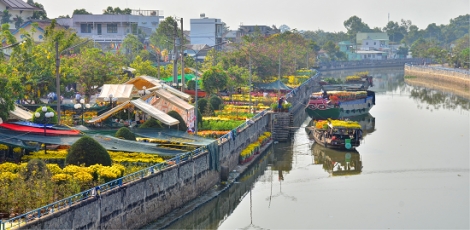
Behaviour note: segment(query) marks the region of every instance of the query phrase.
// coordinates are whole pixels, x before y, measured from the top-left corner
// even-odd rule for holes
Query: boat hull
[[[346,147],[345,140],[343,139],[339,139],[333,140],[324,136],[324,132],[327,132],[318,130],[313,127],[307,127],[306,129],[307,135],[308,133],[309,138],[314,140],[316,144],[320,145],[327,148],[341,150],[349,150],[354,149],[360,145],[360,141],[359,140],[355,140],[351,138],[351,146],[349,149]]]
[[[309,103],[305,110],[309,117],[316,120],[321,119],[328,119],[326,118],[336,119],[357,116],[361,115],[368,114],[370,110],[375,104],[375,93],[368,91],[368,95],[366,98],[339,102],[338,105],[330,105],[325,102],[319,103],[318,99],[309,101]]]

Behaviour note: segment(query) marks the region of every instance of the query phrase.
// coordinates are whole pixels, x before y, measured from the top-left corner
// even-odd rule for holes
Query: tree
[[[223,108],[223,103],[224,103],[222,99],[218,96],[216,95],[212,95],[209,100],[209,101],[211,105],[214,110],[219,110],[223,109],[222,106]]]
[[[45,10],[43,5],[39,3],[35,2],[32,0],[28,0],[27,2],[28,4],[37,8],[42,9],[39,11],[40,10],[36,10],[33,12],[33,16],[32,14],[31,19],[42,20],[48,19],[47,14]]]
[[[24,87],[22,83],[17,76],[11,74],[12,70],[12,66],[9,66],[5,63],[0,62],[0,99],[1,97],[0,104],[0,118],[5,121],[6,121],[9,116],[10,111],[13,111],[15,107],[14,106],[15,101],[23,97],[23,87]]]
[[[280,26],[279,29],[281,33],[283,33],[287,31],[289,31],[292,29],[290,27],[284,24]]]
[[[231,90],[232,90],[239,87],[243,85],[246,85],[249,80],[249,70],[243,67],[238,67],[240,66],[236,65],[228,68],[227,73],[228,71],[228,85]]]
[[[383,31],[386,32],[391,40],[391,42],[397,43],[401,41],[404,37],[406,33],[406,29],[404,32],[404,28],[400,27],[397,22],[389,21],[386,27],[383,28]]]
[[[408,54],[409,49],[407,48],[409,47],[401,46],[400,46],[397,51],[397,55],[398,55],[402,58],[406,58]]]
[[[151,61],[147,60],[148,61],[143,61],[141,57],[139,56],[138,55],[130,65],[130,67],[134,68],[135,70],[134,74],[137,76],[143,75],[154,76],[154,77],[158,75],[157,71],[158,71],[156,67],[153,66]]]
[[[205,71],[202,77],[202,81],[205,91],[210,93],[217,92],[223,89],[227,86],[228,80],[228,78],[226,72],[220,68],[216,67],[213,67],[206,71]]]
[[[0,25],[1,24],[6,24],[11,22],[11,19],[10,19],[12,15],[10,14],[8,10],[4,10],[2,16]]]
[[[122,10],[118,7],[114,8],[110,6],[108,6],[104,11],[103,9],[103,14],[119,14],[123,15],[125,14],[130,15],[132,12],[132,10],[128,8],[126,8]]]
[[[116,132],[115,137],[120,138],[124,138],[122,139],[136,141],[136,138],[134,133],[129,130],[130,129],[126,127],[122,127]]]
[[[111,166],[112,161],[110,156],[108,152],[104,147],[91,137],[87,136],[82,136],[79,140],[72,144],[69,150],[65,160],[66,164],[80,165],[84,164],[87,167],[96,164],[100,164],[104,166]]]
[[[344,25],[347,30],[347,34],[348,34],[350,39],[356,38],[355,37],[358,32],[369,32],[370,30],[369,26],[366,23],[362,22],[362,19],[356,16],[353,16],[348,19],[349,20],[344,21],[343,25]]]
[[[89,15],[93,14],[87,11],[88,10],[81,8],[83,9],[75,9],[72,14],[73,15],[77,14],[78,15]]]
[[[155,32],[151,34],[150,39],[150,43],[156,47],[161,47],[159,48],[171,50],[173,49],[174,41],[181,33],[181,31],[177,26],[177,21],[172,17],[167,17],[164,21],[160,22],[159,26]],[[177,28],[175,32],[175,27]],[[185,44],[186,42],[182,43]]]
[[[137,56],[143,48],[144,45],[139,40],[137,36],[132,34],[128,34],[123,41],[122,45],[122,49],[124,50],[125,55],[127,59],[127,63],[131,63],[134,59],[136,55]]]
[[[18,29],[20,28],[24,21],[22,17],[18,15],[16,15],[16,17],[14,19],[15,23],[13,24],[15,24],[15,28]]]
[[[184,120],[179,113],[173,110],[171,112],[170,110],[167,114],[172,117],[179,121],[179,124],[177,125],[171,126],[172,129],[176,129],[181,131],[185,131],[187,130],[187,126]]]

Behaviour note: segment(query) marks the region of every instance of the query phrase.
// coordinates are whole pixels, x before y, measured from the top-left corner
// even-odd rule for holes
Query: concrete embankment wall
[[[78,203],[22,225],[20,229],[95,229],[99,228],[116,229],[133,229],[142,227],[164,215],[182,206],[189,201],[201,195],[220,182],[222,166],[232,171],[238,166],[240,152],[248,145],[256,140],[264,131],[272,131],[273,113],[266,113],[251,124],[237,131],[236,135],[232,138],[220,140],[218,147],[219,151],[218,157],[219,163],[217,169],[211,169],[211,163],[215,158],[208,152],[198,155],[191,160],[185,161],[163,170],[147,175],[143,175],[142,179],[128,183],[103,193],[99,197],[92,197]],[[295,117],[304,112],[303,106],[314,89],[315,80],[296,89],[294,94],[286,99],[294,105],[290,112]]]
[[[408,58],[406,59],[394,59],[376,60],[372,60],[368,59],[355,61],[338,61],[326,62],[320,63],[319,70],[324,71],[332,70],[351,69],[375,68],[388,67],[393,67],[402,66],[406,63],[413,63],[418,64],[433,63],[432,59],[414,58]]]
[[[457,85],[465,85],[470,86],[470,76],[468,72],[446,69],[430,66],[405,65],[405,76],[414,76],[420,78],[425,78],[427,79],[450,83]]]

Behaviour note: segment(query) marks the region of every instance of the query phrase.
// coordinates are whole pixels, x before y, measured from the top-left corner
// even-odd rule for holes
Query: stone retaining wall
[[[445,69],[431,66],[423,66],[409,65],[405,65],[405,76],[413,76],[421,78],[424,78],[432,80],[436,80],[445,82],[457,85],[465,85],[470,86],[470,75],[462,71],[453,71],[449,69]]]

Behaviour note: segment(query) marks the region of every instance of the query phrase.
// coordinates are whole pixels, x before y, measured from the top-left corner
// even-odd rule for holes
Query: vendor
[[[324,90],[322,95],[324,99],[329,99],[329,98],[328,94],[326,90]]]

